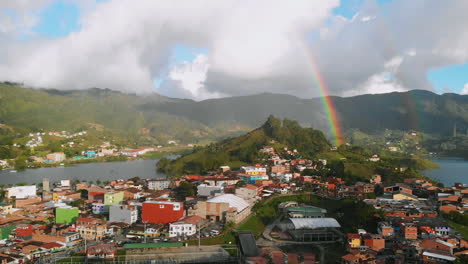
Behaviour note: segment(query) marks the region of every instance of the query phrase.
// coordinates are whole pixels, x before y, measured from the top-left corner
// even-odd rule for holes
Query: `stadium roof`
[[[327,228],[339,228],[341,227],[339,223],[333,218],[290,218],[289,220],[293,223],[294,227],[294,229],[308,229]]]
[[[207,200],[207,202],[214,203],[229,203],[229,207],[232,207],[237,209],[237,213],[242,211],[250,205],[243,199],[233,194],[222,194],[224,195],[215,196],[214,198]]]

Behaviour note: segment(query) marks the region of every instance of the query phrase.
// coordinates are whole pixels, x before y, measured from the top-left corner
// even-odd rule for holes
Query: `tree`
[[[191,197],[196,195],[196,186],[189,182],[183,181],[182,181],[177,188],[176,187],[175,194],[177,199],[182,201],[186,199],[186,197]]]

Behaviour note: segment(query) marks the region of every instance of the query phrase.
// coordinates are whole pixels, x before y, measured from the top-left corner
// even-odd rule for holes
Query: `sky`
[[[293,2],[278,0],[170,0],[1,0],[0,5],[0,81],[20,82],[30,87],[65,89],[83,89],[98,87],[140,94],[155,92],[168,96],[198,100],[269,92],[290,94],[306,98],[323,96],[326,89],[331,95],[352,96],[361,94],[424,89],[439,93],[468,93],[468,33],[466,29],[468,18],[463,10],[468,10],[468,0],[440,1],[436,0],[297,0]],[[317,78],[325,80],[318,83]]]

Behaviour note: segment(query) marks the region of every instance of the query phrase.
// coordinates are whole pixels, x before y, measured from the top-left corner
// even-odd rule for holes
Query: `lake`
[[[165,178],[165,175],[156,171],[156,164],[159,159],[149,159],[147,160],[140,160],[120,162],[90,163],[76,165],[68,167],[58,167],[46,168],[30,169],[22,171],[14,172],[7,170],[0,171],[0,184],[6,184],[4,185],[21,183],[34,184],[41,183],[43,178],[49,178],[52,183],[64,179],[94,181],[99,180],[101,181],[121,179],[128,179],[133,177],[148,178]]]
[[[461,183],[468,184],[468,161],[460,158],[440,158],[436,159],[430,159],[434,162],[438,164],[440,168],[421,171],[424,175],[438,181],[442,183],[447,187],[453,186],[454,183]]]

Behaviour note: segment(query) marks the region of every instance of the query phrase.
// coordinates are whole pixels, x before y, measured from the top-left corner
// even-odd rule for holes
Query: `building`
[[[181,220],[170,224],[169,229],[169,237],[186,236],[184,237],[195,235],[198,229],[200,229],[206,221],[203,217],[192,215],[194,216],[188,216],[182,219]]]
[[[286,214],[291,218],[324,218],[328,210],[312,206],[304,205],[301,206],[290,206],[285,208]]]
[[[393,193],[393,199],[396,200],[413,200],[417,201],[418,199],[418,197],[410,193],[404,192],[395,192],[397,193]]]
[[[109,206],[102,203],[92,203],[92,210],[93,214],[104,214],[108,212],[108,210]]]
[[[197,186],[197,196],[202,197],[206,197],[204,198],[215,196],[216,194],[220,194],[224,192],[223,189],[225,189],[221,186],[212,186],[205,184],[201,184]]]
[[[239,178],[246,183],[251,184],[255,184],[257,180],[258,181],[268,180],[269,179],[268,175],[264,174],[258,174],[254,175],[246,174],[238,174]]]
[[[117,205],[121,203],[124,199],[124,192],[122,191],[118,192],[108,192],[104,194],[104,204],[107,205]]]
[[[412,240],[416,240],[418,237],[418,227],[413,224],[407,223],[403,223],[402,226],[402,230],[404,234],[405,239]]]
[[[394,229],[389,223],[385,222],[380,222],[378,225],[378,233],[384,237],[390,237],[394,235]]]
[[[254,185],[250,184],[248,184],[243,187],[240,187],[235,190],[235,195],[242,198],[243,199],[252,203],[257,199],[258,195],[258,187]]]
[[[104,237],[107,230],[106,222],[100,219],[89,218],[83,217],[79,217],[76,222],[76,229],[80,236],[85,239],[90,240],[102,240]]]
[[[16,227],[16,237],[20,239],[27,240],[31,239],[33,234],[35,231],[33,225],[29,224],[21,224]]]
[[[43,187],[42,187],[44,192],[50,192],[50,182],[48,178],[44,178],[43,181]]]
[[[248,202],[241,198],[233,194],[225,194],[216,196],[206,201],[198,201],[197,204],[188,210],[188,215],[197,215],[202,217],[212,222],[222,222],[227,223],[229,222],[238,223],[245,219],[246,217],[250,215],[251,210],[251,206]]]
[[[148,189],[151,190],[163,190],[169,188],[171,183],[171,180],[165,179],[151,179],[153,180],[148,180]]]
[[[266,175],[267,173],[267,171],[265,167],[261,166],[242,166],[240,169],[241,173],[249,175]]]
[[[55,209],[55,222],[57,223],[66,224],[70,224],[75,223],[78,218],[79,214],[79,209],[75,207],[71,207],[67,206],[65,207],[60,207]]]
[[[385,240],[382,235],[366,234],[364,236],[364,245],[367,246],[373,250],[378,252],[380,250],[385,248]]]
[[[147,153],[148,152],[155,151],[155,149],[151,147],[147,147],[143,148],[135,149],[126,150],[122,150],[121,153],[122,155],[136,157],[140,155],[143,155]]]
[[[347,235],[348,247],[351,248],[356,248],[362,245],[360,244],[362,243],[360,235],[355,233],[348,233]]]
[[[294,240],[299,241],[307,242],[314,241],[318,242],[321,241],[335,241],[342,238],[341,233],[336,231],[336,229],[341,227],[339,223],[335,219],[331,218],[288,218],[277,225],[281,231],[289,233]]]
[[[99,244],[92,246],[88,247],[86,251],[86,255],[88,259],[113,259],[116,254],[117,254],[117,250],[113,245],[109,244]]]
[[[109,207],[109,222],[121,222],[126,223],[130,225],[138,221],[138,210],[136,206],[124,205],[113,205]]]
[[[13,206],[11,204],[5,203],[0,203],[0,214],[7,215],[12,214],[13,212]]]
[[[96,158],[97,154],[96,151],[86,151],[85,153],[85,157],[88,158]]]
[[[46,157],[46,159],[53,163],[56,163],[64,161],[66,158],[65,154],[62,152],[57,152],[49,154]]]
[[[184,210],[183,203],[179,202],[159,201],[147,201],[142,204],[142,221],[145,223],[158,223],[165,224],[175,222],[184,217]]]
[[[13,197],[17,199],[27,199],[25,198],[36,196],[37,192],[37,186],[35,185],[30,185],[26,186],[14,186],[16,187],[7,188],[7,193],[6,197],[9,199],[13,198]]]

